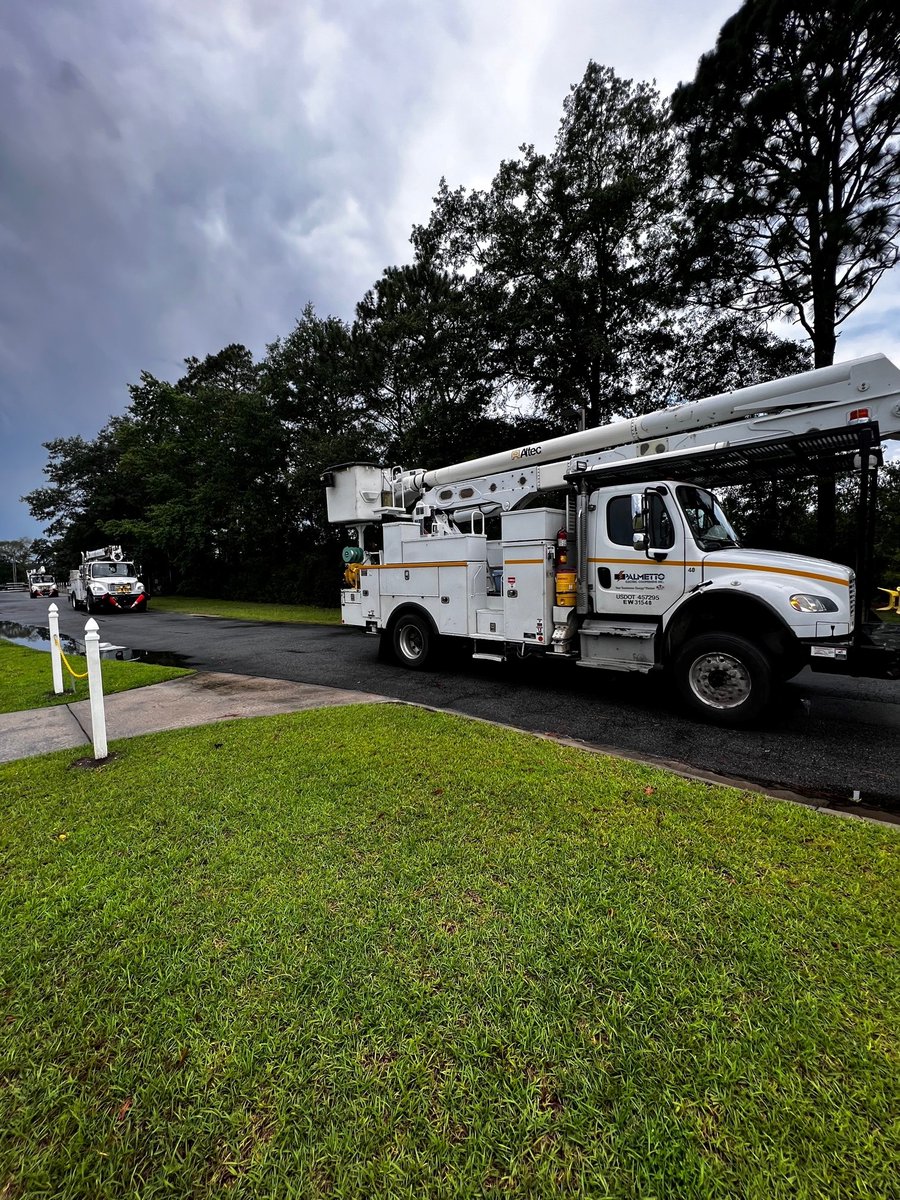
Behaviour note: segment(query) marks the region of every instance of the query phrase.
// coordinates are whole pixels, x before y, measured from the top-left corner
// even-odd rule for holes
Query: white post
[[[55,603],[49,606],[49,621],[50,641],[53,687],[55,695],[63,694],[63,681],[61,657],[61,649],[59,641],[59,628],[58,607]]]
[[[99,650],[100,637],[98,623],[91,617],[85,625],[85,649],[88,671],[88,679],[92,727],[92,736],[95,760],[105,759],[108,755],[104,702]]]

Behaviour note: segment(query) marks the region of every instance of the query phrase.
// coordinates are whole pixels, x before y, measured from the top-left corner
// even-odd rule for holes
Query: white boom
[[[872,408],[876,400],[891,397],[895,404],[880,404],[869,416],[880,421],[882,437],[900,435],[900,371],[885,355],[877,354],[661,410],[637,418],[621,420],[535,444],[436,469],[408,472],[409,483],[416,488],[429,488],[508,471],[518,463],[524,466],[558,461],[606,449],[649,442],[702,429],[713,429],[755,416],[791,411],[798,416],[801,410],[823,414],[848,405]]]
[[[475,459],[433,469],[394,469],[391,473],[370,464],[349,464],[326,474],[329,519],[334,523],[357,524],[407,512],[420,500],[446,511],[482,507],[514,508],[529,494],[558,489],[575,469],[597,470],[653,457],[659,474],[669,466],[677,473],[690,454],[741,447],[756,448],[775,441],[847,429],[848,425],[877,421],[880,438],[900,438],[900,369],[881,353],[683,404]]]

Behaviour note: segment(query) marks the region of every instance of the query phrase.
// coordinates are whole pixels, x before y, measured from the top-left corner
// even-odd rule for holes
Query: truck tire
[[[77,611],[78,605],[74,592],[69,592],[69,598],[70,606],[73,611]]]
[[[423,669],[433,661],[436,639],[428,621],[424,617],[414,613],[408,613],[400,616],[394,625],[392,633],[392,645],[395,659],[400,665],[412,670]]]
[[[726,633],[712,633],[694,637],[683,646],[674,661],[674,679],[678,691],[693,713],[717,724],[736,726],[752,722],[766,707],[771,699],[773,687],[773,669],[768,657],[756,645],[737,635]]]

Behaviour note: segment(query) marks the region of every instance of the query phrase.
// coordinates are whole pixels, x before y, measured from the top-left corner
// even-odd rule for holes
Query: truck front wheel
[[[426,619],[414,613],[410,613],[400,616],[393,628],[392,641],[395,658],[403,666],[409,669],[422,669],[432,661],[434,652],[436,639]]]
[[[773,686],[773,670],[768,658],[756,645],[737,635],[721,633],[700,635],[687,642],[678,654],[674,663],[675,684],[682,698],[695,713],[717,724],[736,726],[751,722],[765,709],[771,698]]]

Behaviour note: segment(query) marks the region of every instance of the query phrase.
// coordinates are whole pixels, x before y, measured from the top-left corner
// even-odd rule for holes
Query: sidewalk
[[[318,707],[387,702],[386,696],[259,677],[222,673],[199,673],[192,676],[105,696],[105,709],[108,741],[231,719],[279,714]],[[0,763],[91,743],[91,719],[89,699],[75,703],[0,715]]]

